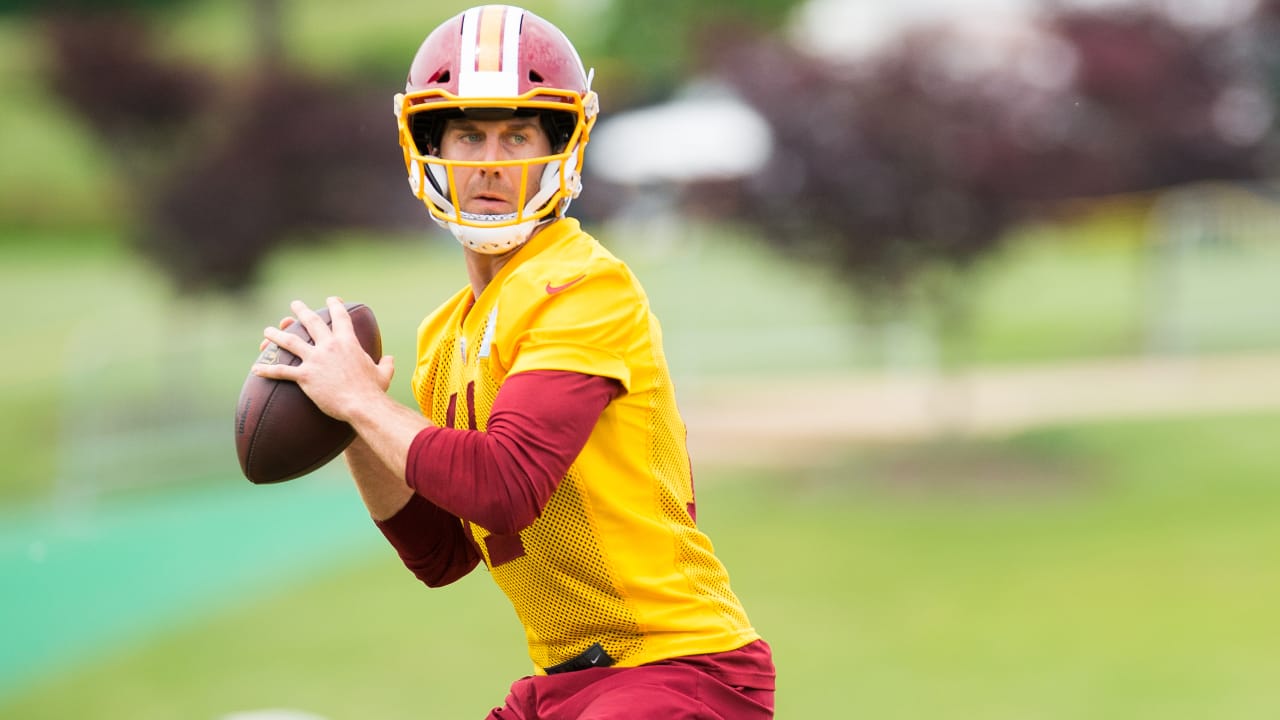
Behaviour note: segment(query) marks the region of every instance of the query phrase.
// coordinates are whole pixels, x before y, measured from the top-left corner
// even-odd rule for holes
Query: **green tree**
[[[973,41],[947,26],[921,28],[856,66],[832,64],[772,38],[731,38],[720,46],[720,73],[771,125],[775,150],[768,166],[736,186],[706,189],[723,197],[706,201],[695,195],[691,205],[729,209],[732,217],[754,221],[765,241],[785,255],[831,270],[877,319],[891,317],[919,297],[934,311],[940,333],[962,341],[967,333],[967,269],[999,246],[1011,227],[1060,212],[1070,200],[1145,191],[1205,180],[1257,181],[1274,173],[1278,133],[1274,119],[1275,100],[1267,83],[1280,26],[1259,20],[1237,27],[1188,27],[1156,9],[1055,11],[1042,18],[1043,31],[1055,41],[1037,46],[1071,70],[1052,83],[1027,74],[1023,62],[998,63],[979,72],[953,66],[951,53]]]
[[[111,158],[128,210],[128,234],[134,247],[163,271],[179,293],[219,292],[242,293],[253,287],[260,267],[276,249],[288,242],[317,242],[334,229],[407,224],[409,202],[384,90],[343,78],[314,78],[293,68],[284,49],[280,0],[249,0],[248,24],[256,40],[251,73],[233,77],[165,51],[157,29],[159,15],[146,0],[89,3],[83,0],[39,6],[38,25],[47,50],[46,81]]]
[[[608,86],[608,95],[614,107],[640,104],[664,98],[680,85],[687,71],[703,69],[707,59],[703,50],[710,38],[749,32],[774,30],[784,24],[793,8],[801,4],[801,0],[704,0],[697,2],[682,0],[612,0],[606,12],[598,41],[602,44],[599,55],[606,56],[616,63],[602,79]]]
[[[161,10],[185,3],[190,0],[0,0],[0,15],[22,15],[55,14],[61,12],[108,12]]]

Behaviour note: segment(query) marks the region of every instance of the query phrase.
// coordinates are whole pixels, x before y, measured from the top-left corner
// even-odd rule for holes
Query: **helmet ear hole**
[[[536,71],[537,70],[530,69],[528,75],[530,82],[535,83],[541,83],[545,82],[543,76]]]
[[[560,111],[547,111],[540,114],[540,120],[550,142],[553,152],[558,153],[564,151],[577,125],[577,119],[574,114]]]
[[[424,155],[438,155],[447,119],[464,117],[462,111],[455,109],[419,112],[410,116],[408,123],[412,138],[419,154]]]
[[[420,113],[410,117],[409,127],[417,152],[422,155],[431,155],[433,149],[438,143],[438,138],[432,137],[438,133],[441,124],[432,120],[429,113]]]

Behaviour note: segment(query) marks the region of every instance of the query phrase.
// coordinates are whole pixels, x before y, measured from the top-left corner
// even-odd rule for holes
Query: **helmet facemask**
[[[586,143],[596,115],[587,106],[595,102],[594,92],[584,98],[573,93],[541,88],[514,102],[510,99],[457,99],[438,89],[395,96],[400,139],[412,192],[426,205],[435,222],[451,230],[463,245],[478,252],[492,254],[504,252],[523,243],[538,225],[563,215],[570,202],[581,193],[582,148]],[[448,118],[498,119],[536,115],[551,144],[552,154],[523,159],[490,161],[445,159],[440,153],[441,136]],[[455,173],[458,168],[485,168],[511,174],[516,180],[516,212],[502,215],[478,215],[462,211]]]

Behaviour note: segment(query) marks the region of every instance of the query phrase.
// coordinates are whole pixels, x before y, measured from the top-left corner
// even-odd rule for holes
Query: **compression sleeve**
[[[509,375],[497,393],[485,432],[435,427],[423,429],[411,443],[406,466],[406,481],[417,493],[447,512],[470,521],[495,534],[516,534],[534,522],[587,441],[602,412],[623,389],[615,379],[566,371],[530,371]]]
[[[397,552],[405,566],[420,580],[429,587],[439,587],[450,584],[469,573],[478,563],[481,557],[477,548],[466,534],[460,520],[416,493],[403,508],[390,518],[375,523]]]

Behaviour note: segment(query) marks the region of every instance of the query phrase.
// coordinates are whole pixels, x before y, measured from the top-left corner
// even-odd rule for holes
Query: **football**
[[[323,466],[344,450],[356,436],[349,424],[326,415],[306,395],[296,383],[259,377],[250,371],[240,393],[235,418],[235,441],[240,464],[246,479],[255,484],[278,483],[305,475]],[[373,311],[362,303],[345,303],[356,335],[362,347],[376,363],[382,353],[380,332]],[[261,353],[255,363],[298,365],[300,359],[272,342]],[[310,343],[311,338],[300,322],[294,322],[284,331],[300,336]],[[316,311],[327,323],[331,323],[328,308],[320,308]]]

